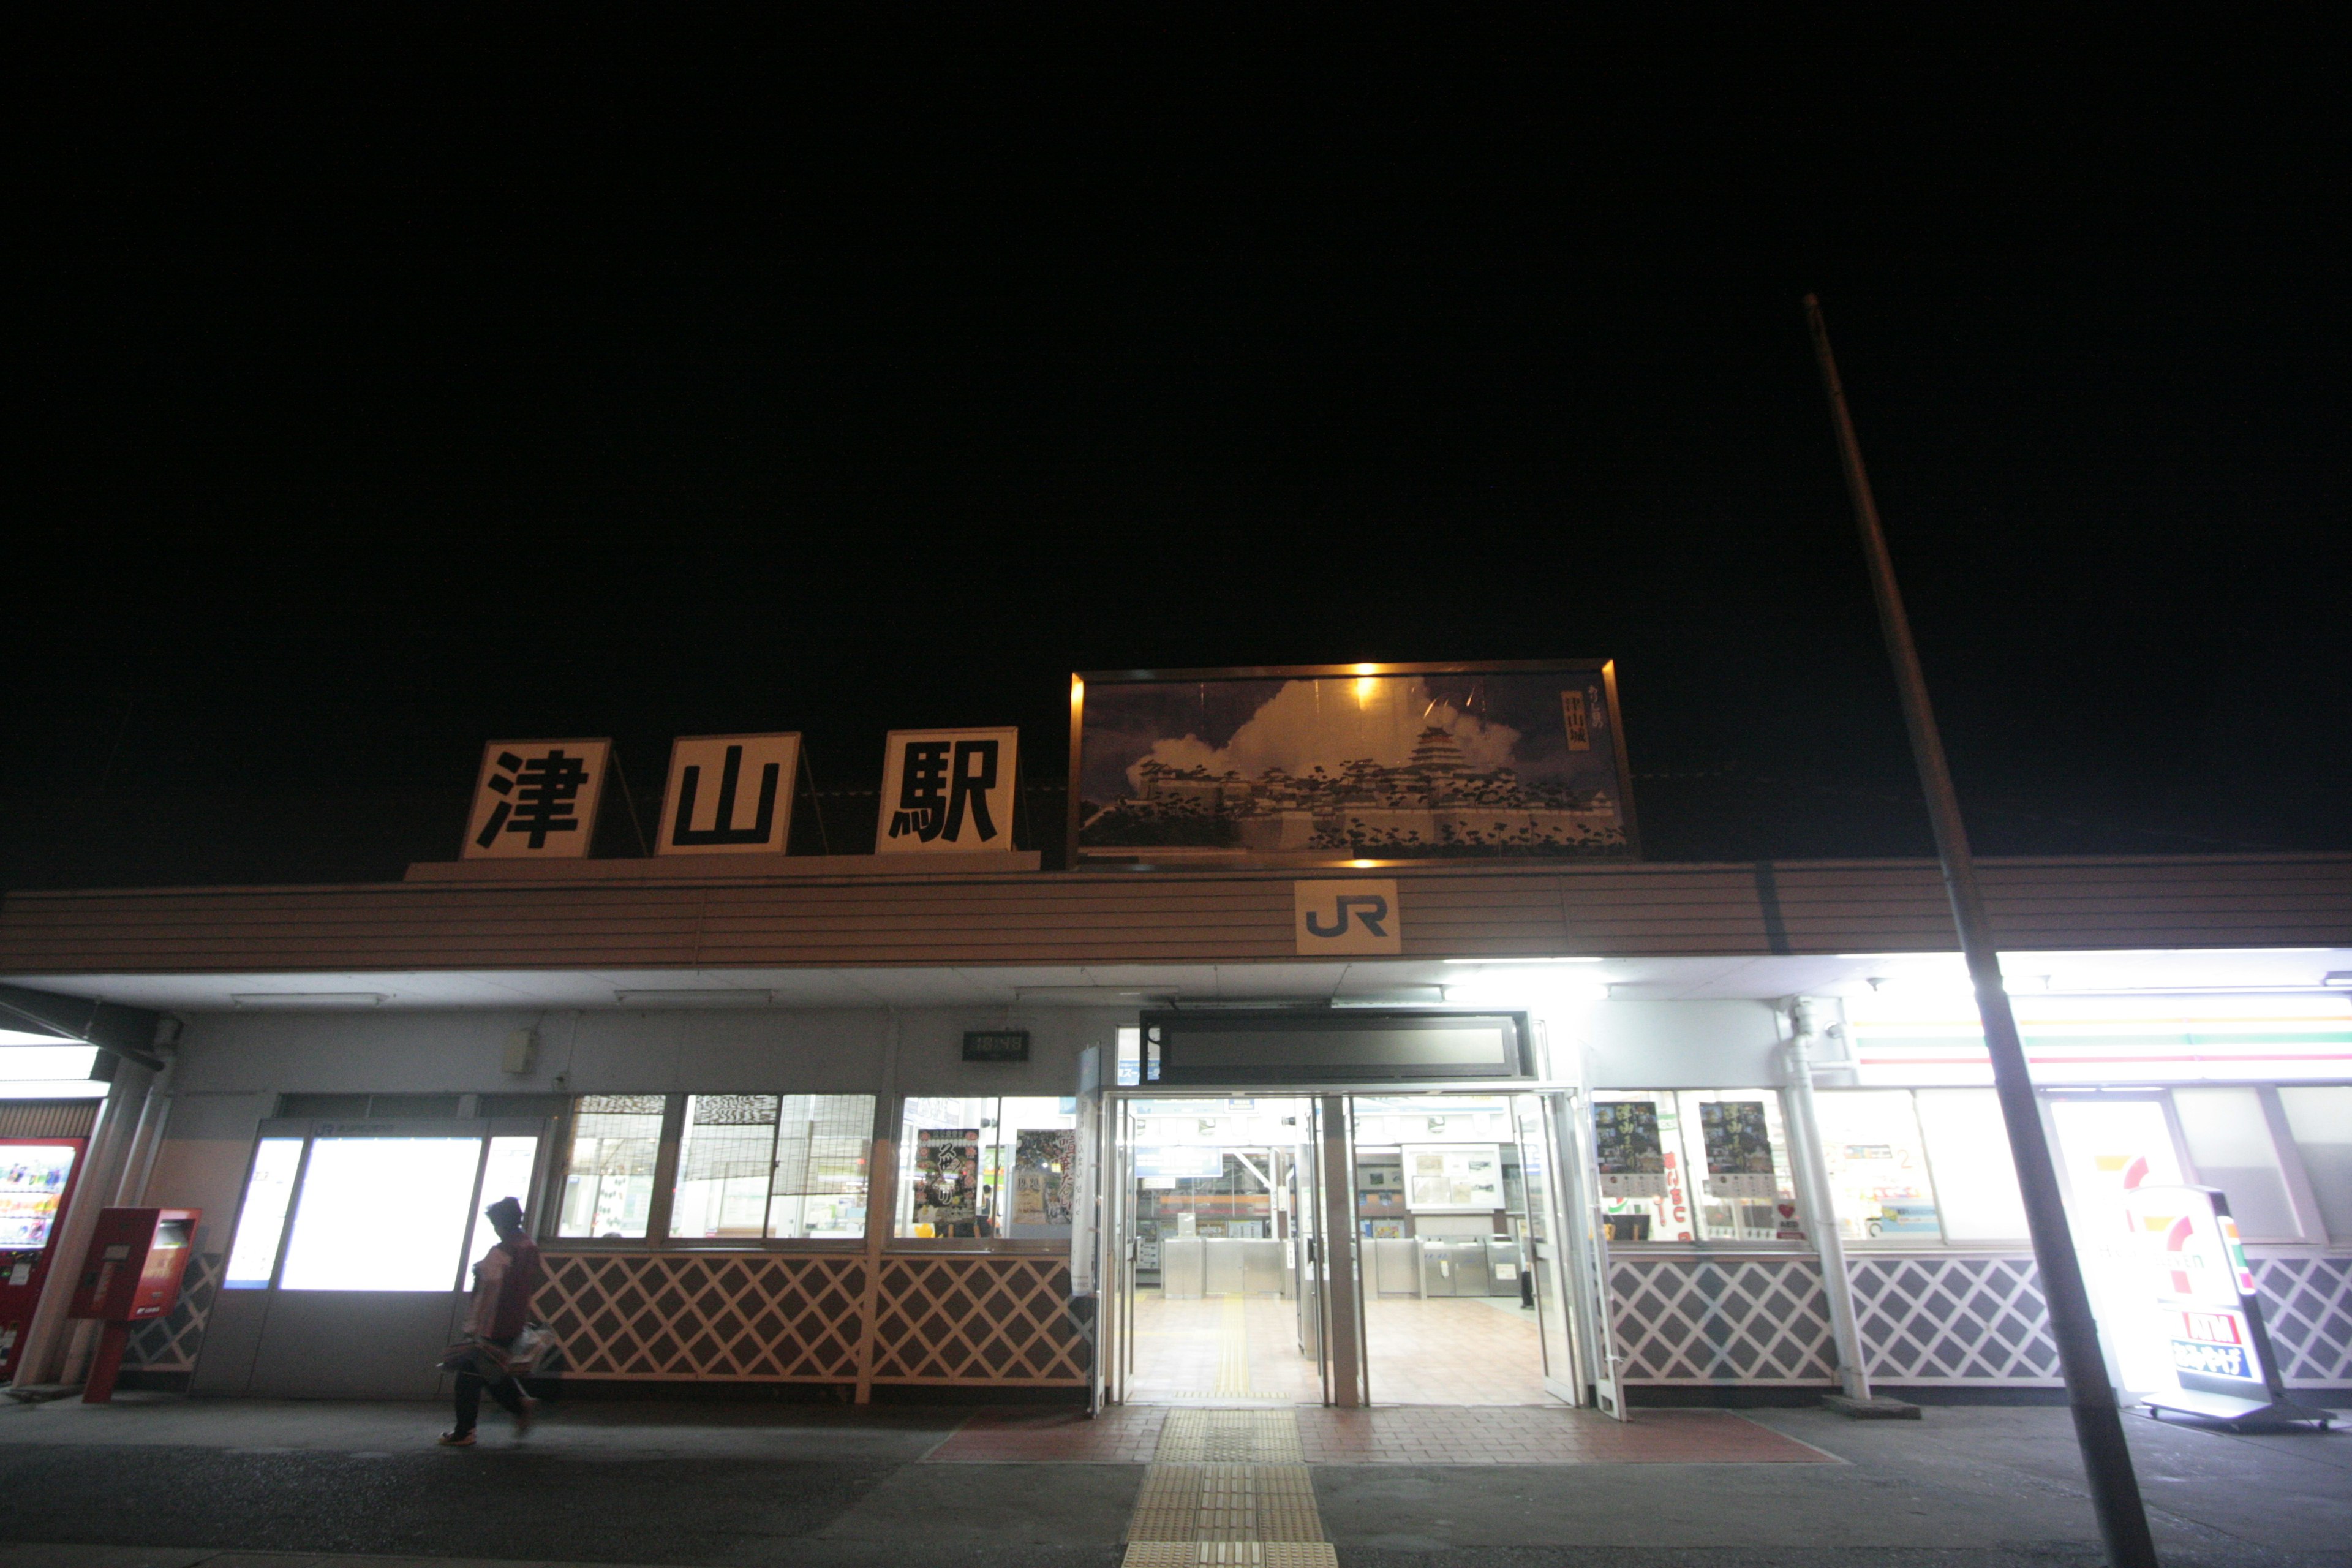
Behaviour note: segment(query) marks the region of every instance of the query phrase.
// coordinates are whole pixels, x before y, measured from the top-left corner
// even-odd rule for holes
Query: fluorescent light
[[[52,1043],[42,1045],[10,1045],[0,1047],[0,1080],[15,1082],[91,1080],[99,1054],[97,1047],[86,1045]]]
[[[0,1047],[51,1047],[78,1045],[82,1043],[71,1036],[64,1033],[43,1033],[0,1027]]]
[[[769,1006],[774,1005],[773,991],[723,987],[685,987],[615,991],[615,999],[620,1005],[685,1006]]]
[[[2352,971],[2337,971],[2326,973],[2323,978],[2323,986],[2328,988],[2352,988]]]
[[[1609,996],[1609,985],[1599,982],[1581,980],[1496,977],[1464,984],[1448,984],[1444,989],[1446,1002],[1457,1004],[1521,1005],[1570,1002],[1580,1003],[1604,1001]]]
[[[1440,961],[1445,964],[1457,966],[1529,965],[1543,965],[1574,963],[1600,963],[1607,961],[1601,955],[1563,955],[1542,957],[1454,958]]]
[[[102,1098],[109,1092],[111,1084],[95,1080],[46,1079],[0,1080],[0,1100],[65,1100]]]
[[[266,992],[232,994],[230,1000],[235,1006],[246,1008],[350,1008],[380,1005],[392,999],[392,994],[375,992]]]

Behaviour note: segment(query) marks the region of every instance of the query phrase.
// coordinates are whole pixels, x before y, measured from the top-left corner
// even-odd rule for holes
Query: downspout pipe
[[[1853,1305],[1847,1263],[1836,1219],[1816,1111],[1812,1068],[1822,1035],[1818,1004],[1812,997],[1797,997],[1790,1004],[1793,1031],[1787,1047],[1787,1081],[1792,1110],[1790,1126],[1801,1200],[1815,1239],[1829,1310],[1841,1391],[1850,1400],[1866,1402],[1872,1398]]]

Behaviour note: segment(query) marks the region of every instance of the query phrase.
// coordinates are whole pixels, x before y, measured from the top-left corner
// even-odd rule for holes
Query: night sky
[[[801,729],[835,851],[867,847],[885,729],[1019,722],[1036,840],[1057,859],[1069,670],[1392,659],[1615,658],[1647,854],[1661,860],[1930,853],[1799,303],[1822,296],[1978,847],[1996,855],[2352,848],[2352,633],[2347,633],[2346,124],[2317,31],[2085,37],[2005,26],[1943,36],[1701,29],[1648,35],[1214,36],[1164,21],[1084,39],[934,17],[866,37],[624,32],[554,10],[499,38],[379,26],[297,41],[219,17],[184,37],[127,32],[63,44],[26,98],[10,321],[8,656],[0,736],[0,885],[20,888],[395,879],[408,860],[454,858],[484,740],[610,734],[649,814],[675,734]]]

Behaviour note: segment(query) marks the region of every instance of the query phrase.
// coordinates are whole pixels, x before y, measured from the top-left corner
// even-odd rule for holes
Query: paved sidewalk
[[[525,1444],[497,1420],[472,1451],[433,1447],[446,1414],[435,1405],[184,1400],[139,1394],[111,1406],[0,1406],[0,1568],[399,1568],[414,1562],[848,1567],[1118,1564],[1154,1458],[1170,1416],[1139,1408],[1094,1425],[1036,1410],[578,1402],[551,1415]],[[1371,1568],[1815,1564],[1967,1568],[2096,1562],[2095,1538],[2063,1409],[1937,1407],[1915,1423],[1854,1424],[1819,1410],[1649,1413],[1624,1429],[1571,1412],[1298,1411],[1297,1430],[1319,1526],[1339,1563]],[[2352,1568],[2352,1434],[2237,1436],[2133,1418],[2127,1423],[2167,1564]]]

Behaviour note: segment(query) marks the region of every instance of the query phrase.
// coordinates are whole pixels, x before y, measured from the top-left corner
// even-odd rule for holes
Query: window
[[[1832,1204],[1841,1237],[1861,1242],[1941,1241],[1936,1195],[1911,1093],[1906,1090],[1817,1090],[1814,1101]]]
[[[481,1139],[463,1137],[314,1138],[278,1283],[282,1289],[427,1291],[454,1289],[483,1152]]]
[[[589,1095],[577,1101],[557,1234],[561,1237],[607,1239],[643,1239],[646,1235],[667,1097],[658,1095]]]
[[[2173,1105],[2200,1184],[2221,1189],[2242,1238],[2255,1241],[2294,1241],[2301,1238],[2259,1091],[2250,1087],[2174,1089]]]
[[[266,1289],[272,1279],[306,1141],[300,1138],[265,1138],[259,1141],[223,1280],[225,1289]]]
[[[1672,1241],[1764,1242],[1798,1239],[1801,1232],[1778,1093],[1769,1090],[1678,1091],[1601,1092],[1594,1097],[1596,1158],[1604,1221],[1612,1241]]]
[[[2278,1089],[2288,1127],[2302,1157],[2305,1170],[2328,1235],[2338,1242],[2352,1241],[2352,1086],[2294,1086]]]
[[[1077,1195],[1076,1105],[1072,1098],[909,1098],[905,1101],[900,1139],[900,1178],[894,1234],[902,1238],[960,1238],[1065,1239],[1070,1237]]]
[[[1948,1242],[2023,1242],[2030,1235],[2003,1117],[1995,1092],[1988,1089],[1934,1089],[1916,1091],[1916,1106],[1945,1239]]]
[[[696,1095],[688,1099],[668,1235],[672,1239],[863,1238],[867,1183],[866,1162],[875,1107],[874,1096]]]
[[[467,1253],[468,1265],[479,1263],[498,1242],[498,1234],[481,1211],[501,1198],[513,1197],[525,1207],[527,1225],[534,1204],[530,1186],[540,1142],[536,1136],[504,1136],[491,1138],[478,1197],[470,1218],[472,1236]]]

